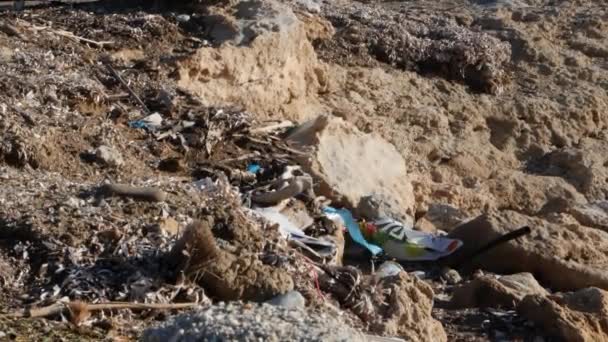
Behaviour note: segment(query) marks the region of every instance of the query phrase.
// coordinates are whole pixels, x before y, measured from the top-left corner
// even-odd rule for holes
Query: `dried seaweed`
[[[463,81],[472,87],[490,93],[499,93],[508,80],[505,68],[510,59],[511,49],[509,44],[489,35],[458,24],[454,20],[430,15],[423,18],[410,17],[406,12],[402,13],[363,4],[350,4],[343,6],[327,15],[337,29],[338,34],[329,41],[322,42],[320,47],[331,47],[335,50],[344,51],[346,56],[364,46],[369,54],[378,60],[405,69],[432,73],[451,79]]]

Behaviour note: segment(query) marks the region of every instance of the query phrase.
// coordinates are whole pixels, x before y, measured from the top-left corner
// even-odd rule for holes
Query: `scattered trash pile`
[[[54,198],[61,217],[80,216],[80,220],[96,225],[96,233],[78,245],[48,235],[25,238],[11,249],[39,264],[37,280],[25,298],[31,302],[30,307],[14,315],[26,317],[64,317],[76,325],[98,325],[109,319],[104,310],[112,312],[111,321],[131,321],[135,312],[210,306],[214,301],[293,302],[292,296],[300,298],[294,305],[351,312],[345,315],[371,333],[420,339],[424,336],[446,337],[440,324],[431,317],[433,292],[429,285],[406,273],[399,264],[385,259],[404,261],[436,260],[459,250],[462,241],[415,231],[408,213],[396,211],[403,200],[395,190],[372,189],[373,195],[360,196],[371,183],[342,189],[330,185],[341,180],[335,172],[346,172],[353,166],[374,158],[391,145],[378,138],[359,132],[339,118],[324,116],[298,126],[285,122],[257,125],[246,112],[227,109],[190,107],[174,120],[155,113],[128,123],[129,130],[144,130],[150,142],[166,141],[186,153],[202,153],[207,158],[163,160],[158,166],[173,174],[190,163],[193,177],[172,177],[133,184],[106,182],[99,184],[62,184],[58,186],[76,195],[67,199]],[[121,167],[124,162],[117,151],[101,146],[83,159],[110,169]],[[154,211],[155,222],[125,220],[117,215],[144,213]],[[36,229],[9,222],[14,234]],[[378,271],[364,272],[368,258],[376,260]],[[384,175],[376,174],[390,184],[393,171],[389,167]],[[335,144],[333,138],[352,140],[353,144]],[[416,321],[410,318],[406,307],[418,312]],[[353,252],[360,257],[351,262],[344,255]],[[7,168],[5,179],[9,182],[16,175]],[[20,199],[7,192],[5,197],[8,201]],[[348,158],[348,152],[358,156],[359,160]],[[338,126],[352,133],[341,132],[333,126]],[[358,170],[364,178],[366,172],[378,170]],[[332,167],[317,167],[327,161]],[[213,158],[234,153],[235,157]],[[368,150],[350,152],[363,146]],[[335,148],[345,150],[334,156]],[[41,246],[31,241],[43,241]]]
[[[495,96],[472,94],[454,79],[490,94],[497,94],[506,83],[512,45],[489,31],[472,27],[472,17],[445,16],[407,6],[400,13],[389,5],[336,2],[251,0],[195,6],[184,12],[132,11],[111,3],[30,9],[0,18],[0,304],[0,339],[39,336],[61,339],[71,331],[81,338],[141,339],[145,341],[218,339],[424,341],[478,338],[535,340],[543,335],[576,341],[605,340],[608,279],[608,209],[597,185],[606,180],[600,142],[584,152],[560,148],[529,164],[527,175],[501,151],[521,125],[468,113],[476,106],[462,106],[455,98],[481,96],[485,104],[496,105]],[[379,129],[388,141],[370,132],[387,125],[421,131],[420,139],[404,140]],[[505,11],[508,20],[484,20],[485,25],[500,27],[511,20],[537,22],[536,15]],[[350,118],[341,104],[353,102],[373,115],[373,125],[356,115]],[[447,152],[469,135],[488,148]],[[452,182],[464,186],[468,194],[492,190],[488,201],[455,193]],[[418,151],[407,161],[394,145],[411,145]],[[551,129],[551,144],[567,145],[560,132]],[[500,29],[501,34],[514,34],[523,46],[522,30]],[[413,99],[427,90],[450,96]],[[540,156],[554,147],[536,146],[527,152]],[[445,133],[450,140],[442,147],[432,142]],[[433,184],[421,184],[420,174],[428,171]],[[540,110],[523,106],[520,111],[541,115]],[[567,168],[570,185],[559,176]],[[533,136],[512,143],[540,141]],[[384,99],[375,98],[391,83]],[[428,70],[440,78],[422,78]],[[464,158],[480,152],[480,160]],[[452,168],[462,168],[454,179]],[[343,102],[331,102],[345,94]]]
[[[59,106],[74,96],[61,92],[68,87],[71,71],[47,80],[49,88],[57,89],[53,118],[42,117],[35,110],[39,94],[32,91],[20,101],[21,92],[15,89],[5,116],[18,121],[1,127],[7,133],[0,156],[9,167],[3,168],[2,202],[9,210],[3,213],[2,237],[8,244],[3,261],[19,266],[5,276],[6,287],[21,297],[12,301],[10,317],[63,318],[78,326],[112,327],[124,335],[137,336],[150,322],[141,319],[159,311],[207,307],[219,301],[246,301],[288,304],[322,312],[339,313],[345,321],[369,333],[423,340],[430,336],[445,341],[442,325],[431,317],[433,289],[394,262],[383,263],[384,259],[403,261],[437,260],[461,248],[461,241],[414,231],[412,190],[403,159],[391,144],[374,135],[363,133],[342,119],[325,115],[298,125],[288,121],[259,122],[243,109],[204,106],[197,97],[167,81],[164,74],[152,71],[133,81],[123,75],[124,61],[102,53],[94,62],[93,75],[102,82],[77,82],[85,103],[76,103],[100,124],[91,144],[76,140],[77,156],[65,159],[65,172],[74,174],[71,182],[47,169],[63,170],[50,156],[66,158],[62,152],[23,138],[46,125],[57,128],[69,143],[75,138],[61,125],[69,120],[73,126],[92,126],[70,106]],[[156,178],[133,167],[133,153],[163,174]],[[21,63],[6,64],[7,77],[17,79]],[[18,26],[29,35],[33,27],[25,20]],[[58,54],[57,58],[84,67],[68,55]],[[77,48],[82,42],[77,34],[71,43]],[[368,270],[370,258],[378,270]],[[104,170],[104,177],[95,177],[96,170]],[[56,39],[54,32],[41,39]],[[108,116],[97,119],[95,110]],[[41,54],[41,63],[52,63]],[[43,185],[32,189],[33,181]],[[115,99],[109,92],[121,95]]]
[[[348,194],[327,186],[323,179],[332,179],[333,169],[315,169],[314,155],[326,148],[343,148],[348,152],[350,145],[324,145],[325,134],[337,134],[332,125],[347,126],[343,120],[324,116],[295,127],[283,122],[255,128],[241,120],[241,113],[209,116],[208,123],[223,117],[223,130],[210,135],[212,124],[202,136],[220,137],[224,149],[232,143],[248,150],[238,157],[203,165],[197,172],[201,177],[192,184],[204,194],[195,221],[187,226],[166,257],[168,268],[175,271],[174,277],[199,284],[211,298],[222,300],[276,301],[278,296],[304,296],[307,302],[349,310],[368,325],[365,330],[384,335],[410,336],[417,340],[429,335],[445,339],[441,325],[430,317],[433,295],[430,287],[406,273],[400,265],[390,261],[381,265],[378,272],[364,273],[355,265],[346,265],[344,251],[354,244],[364,248],[359,256],[382,257],[405,261],[436,260],[457,250],[463,243],[458,240],[422,233],[392,218],[390,213],[382,210],[388,206],[372,196],[364,196],[362,204],[355,207],[342,207]],[[413,300],[426,303],[419,308],[418,318],[428,321],[424,330],[420,322],[410,321],[403,307],[412,306]],[[338,156],[330,161],[334,170],[344,170],[360,161]],[[376,157],[371,149],[358,156],[363,160]],[[386,195],[390,201],[392,194],[378,189],[378,196]],[[163,128],[154,135],[164,136]],[[175,139],[180,144],[189,139]],[[366,140],[368,136],[354,131]],[[172,126],[183,127],[182,121]],[[239,125],[226,123],[236,121]],[[346,135],[340,138],[353,139]]]

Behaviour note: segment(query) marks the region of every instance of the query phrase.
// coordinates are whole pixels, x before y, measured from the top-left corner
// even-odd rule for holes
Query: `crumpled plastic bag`
[[[390,218],[381,218],[374,221],[357,223],[348,209],[338,209],[327,207],[323,209],[327,217],[335,221],[339,220],[347,229],[353,240],[370,251],[374,256],[383,252],[388,256],[403,261],[432,261],[451,254],[462,246],[462,241],[445,237],[430,234],[414,230],[397,221]]]

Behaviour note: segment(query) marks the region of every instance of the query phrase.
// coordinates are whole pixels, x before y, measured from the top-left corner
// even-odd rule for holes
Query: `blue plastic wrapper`
[[[130,128],[139,129],[148,128],[147,124],[142,120],[135,120],[128,123],[128,124]]]
[[[256,174],[261,170],[261,166],[260,165],[256,163],[251,163],[253,164],[249,164],[247,168],[247,171],[251,173]]]
[[[364,237],[361,232],[359,225],[355,220],[352,215],[350,211],[346,209],[336,209],[332,207],[326,207],[322,210],[330,217],[334,215],[338,215],[344,223],[347,229],[349,234],[353,240],[359,244],[367,249],[375,256],[383,252],[382,248],[376,245],[369,243]]]

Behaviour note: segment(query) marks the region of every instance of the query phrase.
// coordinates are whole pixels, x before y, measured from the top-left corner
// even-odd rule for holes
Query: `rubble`
[[[308,40],[305,24],[299,20],[290,8],[278,2],[272,1],[237,2],[233,7],[210,9],[209,14],[204,20],[210,28],[209,34],[214,44],[221,45],[217,48],[209,47],[201,48],[192,56],[178,63],[178,85],[198,95],[208,106],[232,104],[241,106],[262,116],[281,114],[286,118],[299,120],[311,117],[324,108],[316,97],[317,93],[324,91],[328,86],[324,66],[318,62],[314,49]]]
[[[441,278],[445,281],[450,285],[455,285],[461,282],[462,282],[462,278],[458,271],[457,271],[453,269],[444,269],[446,270],[442,270],[442,273]]]
[[[401,336],[411,341],[447,341],[447,337],[440,323],[431,316],[431,311],[433,300],[433,291],[428,285],[416,277],[407,275],[404,271],[395,276],[383,278],[379,285],[381,291],[377,294],[371,295],[371,310],[376,312],[367,315],[372,331],[390,336]]]
[[[377,196],[389,206],[393,208],[400,208],[400,211],[413,216],[414,208],[414,199],[412,195],[413,190],[407,172],[405,161],[392,145],[381,138],[370,134],[365,134],[342,119],[328,116],[319,116],[292,131],[287,139],[304,148],[313,148],[312,156],[302,161],[302,166],[305,171],[323,181],[315,187],[315,193],[328,197],[336,204],[356,208],[363,197],[368,196]]]
[[[112,167],[119,167],[123,165],[124,161],[120,153],[114,149],[108,146],[102,145],[95,150],[95,155],[97,159],[101,164],[106,165]]]
[[[602,231],[574,224],[568,225],[566,230],[559,224],[551,223],[538,218],[530,217],[512,211],[488,212],[452,230],[448,236],[463,240],[463,246],[454,256],[452,260],[456,262],[498,236],[517,227],[530,226],[532,231],[530,235],[497,247],[487,252],[482,256],[471,261],[467,267],[472,268],[481,268],[503,274],[522,272],[529,272],[534,274],[540,282],[556,290],[574,290],[591,286],[608,288],[608,278],[603,271],[606,261],[605,253],[608,248],[608,235]]]
[[[525,296],[532,295],[545,296],[549,294],[536,280],[532,274],[528,273],[516,273],[518,274],[507,275],[496,277],[489,275],[482,276],[475,279],[454,289],[452,297],[449,304],[450,308],[473,308],[477,307],[482,308],[494,308],[515,309]]]
[[[243,340],[250,341],[254,340],[277,341],[283,340],[300,341],[320,340],[327,341],[364,341],[363,336],[355,330],[347,326],[337,318],[323,313],[310,313],[303,309],[287,308],[265,304],[237,303],[220,303],[195,313],[177,316],[159,327],[151,328],[144,332],[142,340],[151,342],[172,340],[187,341],[214,340]]]
[[[606,243],[605,200],[607,180],[605,67],[599,47],[606,39],[602,5],[580,2],[522,6],[454,3],[448,0],[377,3],[254,0],[161,4],[153,9],[148,1],[129,1],[29,7],[18,13],[2,12],[0,23],[0,290],[0,339],[131,340],[142,338],[183,340],[219,336],[230,339],[298,339],[398,341],[493,340],[604,340]]]
[[[605,324],[608,312],[607,301],[607,292],[597,288],[585,288],[577,291],[559,294],[547,297],[539,295],[526,296],[519,305],[517,310],[521,315],[543,328],[547,333],[551,337],[567,341],[600,341],[608,338],[608,330]]]

